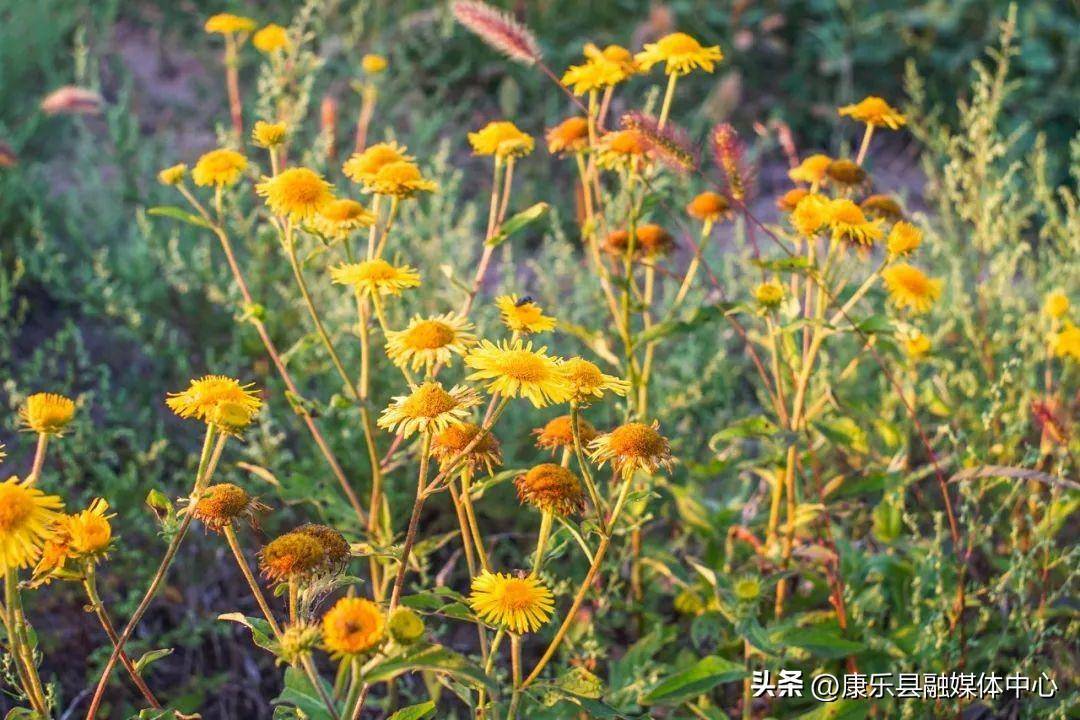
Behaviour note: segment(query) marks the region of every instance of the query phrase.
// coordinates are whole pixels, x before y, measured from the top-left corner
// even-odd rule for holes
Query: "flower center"
[[[5,485],[0,488],[0,532],[7,533],[19,528],[34,511],[34,503],[29,493],[24,488],[14,485]]]
[[[454,340],[455,334],[454,329],[442,322],[431,320],[424,320],[407,330],[405,338],[406,345],[414,349],[436,349],[444,347]]]
[[[664,454],[664,440],[654,429],[647,425],[639,423],[630,423],[614,429],[610,436],[609,443],[613,452],[618,456],[644,458],[658,456]]]
[[[670,55],[687,54],[697,52],[701,47],[699,43],[692,37],[684,33],[675,33],[666,37],[660,41],[660,45],[663,52]]]
[[[917,271],[909,271],[898,274],[898,282],[910,293],[916,295],[923,295],[927,293],[928,287],[928,281],[926,277]]]
[[[457,401],[447,392],[436,384],[425,384],[412,393],[402,406],[403,412],[410,417],[434,418],[457,407]]]
[[[504,585],[501,599],[501,604],[507,609],[516,611],[525,609],[531,607],[535,601],[535,597],[533,589],[530,584],[520,579],[509,579]]]
[[[501,364],[502,373],[520,382],[539,382],[548,377],[547,367],[544,362],[530,352],[520,351],[508,351]]]

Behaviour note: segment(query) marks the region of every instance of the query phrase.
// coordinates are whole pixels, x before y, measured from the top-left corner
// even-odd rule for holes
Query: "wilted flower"
[[[430,455],[438,460],[441,470],[446,470],[474,440],[481,431],[480,426],[468,422],[452,424],[432,436]],[[491,474],[494,467],[503,463],[498,439],[491,432],[485,432],[475,446],[463,457],[463,467],[475,472],[482,469]]]
[[[551,420],[542,427],[533,430],[532,434],[537,436],[536,443],[538,447],[554,451],[561,448],[574,447],[574,439],[570,415],[562,415]],[[599,435],[598,431],[587,421],[579,416],[578,421],[578,432],[582,445],[586,446]]]
[[[520,502],[530,504],[543,511],[563,516],[581,512],[585,506],[584,493],[578,477],[569,469],[554,463],[543,463],[533,467],[525,473],[518,476],[515,481]]]

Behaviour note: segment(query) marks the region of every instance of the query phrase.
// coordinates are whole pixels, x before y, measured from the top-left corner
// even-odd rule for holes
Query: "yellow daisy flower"
[[[447,313],[430,318],[413,317],[405,330],[388,332],[386,347],[388,357],[400,367],[409,366],[413,371],[426,370],[437,364],[450,365],[454,354],[463,355],[476,341],[476,337],[471,331],[473,326],[465,318],[455,313]]]
[[[420,277],[417,271],[408,266],[394,266],[380,258],[355,263],[344,263],[330,269],[333,283],[353,286],[355,291],[363,295],[369,295],[376,292],[382,295],[398,295],[405,288],[420,286]]]
[[[922,231],[915,226],[904,221],[900,221],[895,223],[890,231],[886,243],[889,254],[893,256],[903,256],[911,253],[920,246],[922,239]]]
[[[491,624],[505,627],[511,632],[518,634],[534,632],[548,622],[554,609],[554,601],[551,591],[536,578],[531,576],[517,577],[503,573],[494,573],[485,570],[473,580],[469,603],[474,612],[483,620]]]
[[[826,169],[833,160],[829,156],[822,154],[814,154],[804,158],[798,166],[789,170],[788,175],[793,182],[804,182],[810,184],[821,183],[825,177]]]
[[[588,123],[587,119],[579,116],[574,116],[547,130],[546,137],[549,153],[555,155],[581,152],[587,149],[589,141]]]
[[[595,398],[603,397],[604,391],[609,391],[623,397],[630,389],[629,383],[617,377],[603,373],[595,364],[580,357],[575,357],[565,360],[561,365],[561,370],[572,390],[572,398],[578,402],[585,402]]]
[[[841,107],[838,111],[840,116],[848,116],[855,120],[877,127],[884,126],[896,131],[906,123],[905,117],[896,109],[892,107],[882,98],[875,96],[869,96],[858,103]]]
[[[757,286],[754,292],[755,300],[765,308],[776,308],[782,303],[785,294],[783,285],[779,282],[775,280],[771,280],[762,283]]]
[[[574,448],[574,441],[570,415],[563,415],[550,420],[543,427],[532,430],[532,434],[537,436],[536,443],[537,447],[550,450],[554,453],[558,449],[569,447]],[[583,446],[586,446],[600,434],[594,426],[579,415],[578,422],[578,432]]]
[[[929,278],[919,269],[906,263],[899,263],[889,267],[882,271],[882,276],[891,298],[895,305],[900,308],[909,308],[916,313],[926,312],[940,296],[943,284],[942,280]]]
[[[161,184],[168,186],[174,186],[179,184],[183,181],[187,174],[188,168],[186,164],[180,163],[161,170],[158,174],[158,179]]]
[[[928,355],[932,347],[932,343],[929,337],[918,330],[914,330],[907,334],[903,338],[903,345],[906,355],[913,360],[919,360]]]
[[[585,506],[585,499],[583,489],[579,479],[571,470],[554,463],[541,463],[515,478],[515,484],[520,502],[530,504],[543,511],[562,516],[583,512]]]
[[[407,155],[407,148],[396,143],[379,143],[368,147],[362,152],[353,154],[344,164],[342,168],[344,174],[353,181],[359,184],[367,186],[376,176],[379,170],[386,165],[397,162],[414,162],[414,157]]]
[[[779,197],[776,201],[776,207],[783,212],[790,212],[794,211],[800,201],[810,194],[807,189],[801,188],[792,188]]]
[[[266,149],[272,148],[282,144],[286,139],[288,129],[286,123],[270,123],[265,121],[259,120],[255,124],[252,130],[252,141],[256,146]]]
[[[601,466],[608,462],[624,477],[629,477],[638,469],[651,473],[661,467],[668,468],[677,461],[671,455],[669,441],[659,433],[659,425],[655,420],[652,425],[635,422],[627,423],[618,427],[607,434],[603,434],[591,442],[591,458]]]
[[[481,430],[480,426],[468,422],[450,425],[433,436],[430,453],[440,463],[440,469],[445,470],[468,446]],[[490,432],[486,432],[464,459],[464,466],[475,472],[484,469],[490,474],[494,467],[502,463],[502,458],[499,440]]]
[[[532,334],[553,330],[556,326],[556,318],[544,315],[540,306],[527,297],[519,299],[516,294],[497,297],[495,302],[501,314],[504,325],[513,332]]]
[[[0,484],[0,572],[4,573],[13,570],[27,567],[41,555],[42,546],[55,534],[54,523],[59,517],[63,501],[57,496],[48,496],[35,487],[12,476]]]
[[[285,170],[273,177],[264,177],[262,182],[256,185],[256,192],[266,199],[266,204],[274,214],[294,220],[306,220],[312,217],[325,205],[333,199],[332,186],[317,173],[307,168],[298,167]]]
[[[214,15],[207,19],[204,26],[204,30],[208,33],[217,34],[226,34],[247,33],[253,31],[256,27],[255,21],[249,18],[228,13],[221,13]]]
[[[391,403],[382,413],[377,424],[381,427],[393,433],[399,433],[407,438],[416,432],[439,432],[453,423],[458,423],[468,418],[470,408],[480,405],[481,399],[475,390],[461,385],[454,386],[449,392],[438,381],[428,381],[419,385],[408,395],[394,397]]]
[[[388,61],[384,56],[370,53],[364,55],[361,61],[362,70],[369,75],[375,75],[384,72],[388,66]]]
[[[1068,357],[1075,361],[1080,361],[1080,328],[1072,324],[1067,322],[1062,330],[1053,336],[1051,344],[1054,355],[1058,357]]]
[[[311,220],[311,229],[330,240],[345,240],[356,231],[363,228],[370,227],[375,221],[375,216],[359,202],[348,198],[332,200],[322,205]]]
[[[268,55],[277,51],[281,51],[286,50],[289,46],[289,41],[286,28],[274,23],[265,26],[253,35],[252,42],[256,49],[263,53]]]
[[[585,63],[568,68],[561,80],[562,84],[569,86],[576,95],[582,95],[592,90],[598,90],[613,86],[625,80],[641,70],[631,53],[623,47],[611,44],[602,50],[590,42],[584,47]]]
[[[639,131],[630,129],[607,132],[600,137],[597,146],[597,161],[600,167],[609,170],[627,170],[633,167],[634,163],[646,157],[647,144]]]
[[[830,201],[823,196],[816,194],[807,194],[797,202],[791,214],[791,223],[803,237],[812,238],[829,222]]]
[[[52,393],[36,393],[29,396],[19,411],[19,415],[24,428],[35,433],[49,435],[61,435],[68,424],[72,421],[75,411],[75,404],[73,400],[64,396]]]
[[[564,402],[570,398],[572,390],[562,373],[557,359],[546,354],[547,348],[541,347],[534,351],[531,342],[524,345],[520,339],[510,343],[503,341],[498,346],[485,339],[464,358],[465,365],[477,371],[468,376],[469,381],[486,381],[489,393],[512,397],[524,397],[529,399],[535,407],[544,407],[551,403]]]
[[[1043,313],[1049,317],[1057,319],[1064,317],[1068,312],[1071,306],[1068,296],[1063,292],[1059,290],[1054,290],[1045,296],[1043,308]]]
[[[323,642],[326,649],[334,658],[353,658],[364,654],[372,650],[382,643],[386,635],[386,618],[381,608],[375,603],[367,599],[354,597],[343,597],[322,617]]]
[[[383,165],[365,185],[364,191],[372,193],[404,198],[410,198],[421,192],[429,193],[437,191],[438,185],[434,181],[424,178],[420,170],[414,163],[403,161],[398,161]]]
[[[68,539],[70,548],[81,555],[100,556],[106,552],[112,539],[112,530],[109,520],[116,514],[108,514],[109,504],[102,498],[97,498],[83,511],[61,518],[59,524],[61,531]]]
[[[250,425],[263,403],[252,389],[253,384],[241,385],[238,380],[218,375],[208,375],[191,382],[186,390],[176,393],[170,393],[166,400],[168,407],[181,418],[193,418],[212,425],[225,432],[236,433]]]
[[[706,191],[695,196],[685,209],[688,215],[700,221],[717,223],[730,212],[730,205],[728,199],[718,193],[710,191]]]
[[[247,166],[247,159],[238,152],[228,149],[216,149],[201,156],[192,171],[192,178],[197,186],[231,186],[239,180]]]
[[[684,33],[678,32],[666,36],[655,43],[646,44],[643,51],[634,56],[644,71],[648,71],[655,65],[661,62],[665,62],[665,73],[682,75],[687,74],[696,68],[700,68],[708,73],[714,72],[714,63],[723,60],[723,55],[718,46],[704,47],[694,38]]]
[[[529,154],[533,151],[535,143],[533,138],[516,127],[511,121],[494,121],[489,123],[479,131],[468,134],[468,139],[476,155],[492,155],[498,158],[521,157]]]
[[[834,238],[856,244],[868,246],[881,239],[884,234],[881,219],[868,220],[858,205],[846,198],[841,198],[830,201],[828,207],[828,223]]]

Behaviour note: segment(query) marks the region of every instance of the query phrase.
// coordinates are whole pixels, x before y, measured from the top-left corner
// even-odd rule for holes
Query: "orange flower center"
[[[615,455],[625,457],[647,458],[663,455],[666,449],[664,439],[650,426],[640,423],[628,423],[617,428],[611,432],[609,439],[609,445]]]
[[[21,526],[34,511],[34,503],[28,491],[18,485],[2,485],[0,489],[0,531],[9,532]]]
[[[414,349],[436,349],[446,346],[455,339],[455,333],[453,328],[442,322],[431,320],[425,320],[418,323],[406,331],[405,342],[408,346]]]
[[[409,396],[402,406],[402,410],[407,416],[412,417],[434,418],[457,407],[457,401],[446,391],[436,384],[430,383],[421,386]]]

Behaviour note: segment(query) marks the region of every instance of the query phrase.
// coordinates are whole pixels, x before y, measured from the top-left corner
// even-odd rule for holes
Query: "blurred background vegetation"
[[[258,474],[230,466],[225,473],[287,510],[266,521],[268,535],[301,520],[327,519],[354,537],[331,480],[288,410],[253,332],[233,320],[234,292],[215,248],[200,233],[146,214],[146,208],[175,201],[154,179],[157,170],[215,147],[227,121],[218,43],[200,29],[206,16],[227,10],[286,25],[299,16],[315,38],[316,83],[303,92],[312,118],[326,96],[338,102],[337,144],[348,148],[359,99],[350,87],[364,52],[380,52],[391,60],[371,137],[399,137],[438,177],[446,190],[432,202],[408,208],[399,240],[420,267],[467,268],[475,248],[487,176],[468,152],[464,133],[499,115],[536,135],[569,111],[566,100],[540,75],[509,64],[454,24],[443,3],[417,0],[274,2],[0,0],[0,139],[13,161],[0,170],[0,399],[10,410],[0,432],[8,447],[7,474],[25,467],[30,447],[16,434],[15,409],[28,393],[46,390],[77,396],[82,409],[71,435],[51,450],[52,477],[72,505],[101,495],[116,508],[123,538],[101,582],[115,615],[126,617],[152,571],[157,525],[143,501],[151,487],[176,495],[187,486],[200,437],[165,411],[162,394],[205,372],[227,372],[269,387],[275,405],[241,452]],[[754,0],[666,2],[525,0],[506,4],[539,35],[550,65],[557,70],[577,60],[586,41],[634,46],[672,30],[686,30],[725,51],[726,60],[715,75],[694,74],[681,86],[675,114],[697,138],[714,122],[729,121],[752,140],[766,209],[786,166],[769,123],[787,123],[801,153],[850,145],[853,134],[838,122],[835,107],[874,93],[903,105],[905,64],[918,71],[923,138],[901,132],[887,141],[884,187],[900,186],[910,206],[948,215],[941,198],[924,196],[925,172],[947,163],[949,149],[935,129],[962,123],[956,106],[973,79],[970,64],[995,42],[1008,3],[997,0]],[[148,649],[144,636],[178,650],[152,667],[151,683],[210,717],[262,717],[278,683],[257,650],[215,621],[217,613],[248,605],[222,544],[194,538],[141,631],[133,655]],[[1028,0],[1018,7],[1018,44],[1007,101],[994,121],[996,137],[1009,138],[999,167],[1028,156],[1041,140],[1045,187],[1077,184],[1068,167],[1076,161],[1080,19],[1075,2]],[[726,330],[681,341],[657,391],[666,397],[660,422],[683,431],[680,453],[709,494],[726,468],[706,447],[710,432],[757,405],[737,339]],[[573,199],[566,169],[540,151],[522,166],[515,204],[547,200],[557,207],[549,232],[505,251],[500,286],[551,300],[579,290],[554,284],[576,270]],[[105,660],[103,639],[69,587],[36,594],[31,616],[42,632],[47,676],[59,677],[68,705]],[[310,395],[325,402],[338,390],[319,350],[294,330],[307,320],[287,298],[288,273],[269,239],[247,248],[255,294],[270,307],[277,331]],[[49,117],[38,109],[43,95],[68,83],[98,90],[106,101],[99,115]],[[365,466],[354,418],[327,402],[325,422],[353,476],[364,477]],[[532,457],[527,434],[536,417],[512,417],[503,442],[509,459]],[[249,49],[243,70],[247,123],[254,122],[258,63]],[[514,533],[511,492],[502,487],[485,508]],[[718,520],[674,491],[673,514],[693,512],[705,527]],[[558,317],[587,325],[594,319],[576,316],[590,303],[566,302]],[[429,312],[460,296],[449,280],[443,292],[427,296]],[[326,139],[311,135],[312,165],[323,164]],[[435,508],[427,522],[450,529],[453,519]],[[1017,226],[1014,237],[1039,244],[1031,226]],[[962,211],[951,228],[956,244],[965,242]],[[742,283],[720,262],[720,282]],[[330,321],[348,326],[348,308],[340,308]],[[396,487],[393,499],[399,508],[410,488]],[[389,394],[389,378],[380,378],[376,396]]]

